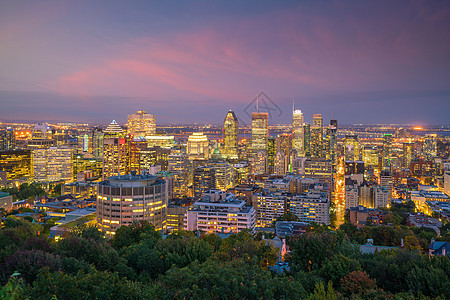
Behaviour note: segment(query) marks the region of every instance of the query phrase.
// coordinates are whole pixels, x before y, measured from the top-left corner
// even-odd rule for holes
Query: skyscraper
[[[187,153],[189,157],[190,160],[208,160],[209,158],[209,144],[208,137],[201,132],[194,132],[193,134],[188,137],[187,148]]]
[[[298,156],[304,156],[304,136],[303,119],[303,115],[301,111],[302,110],[294,110],[293,113],[292,134],[293,137],[292,140],[293,145],[292,146],[297,152]]]
[[[0,150],[14,150],[15,148],[15,133],[13,128],[7,127],[9,128],[4,129],[0,134]]]
[[[110,177],[114,176],[127,174],[129,170],[129,147],[127,140],[124,138],[105,138],[103,141],[103,166],[102,175],[103,181]]]
[[[154,115],[149,114],[145,111],[137,111],[137,113],[135,114],[128,115],[128,133],[132,135],[135,138],[156,135],[156,124]]]
[[[254,112],[252,115],[252,154],[255,155],[262,151],[267,153],[268,147],[268,113],[264,113]]]
[[[304,150],[305,156],[311,156],[311,127],[309,123],[304,123],[303,128],[304,126]]]
[[[278,135],[276,139],[276,153],[275,157],[276,157],[275,161],[278,161],[278,164],[275,163],[275,165],[278,165],[278,170],[277,174],[283,174],[283,175],[287,172],[288,172],[291,161],[290,159],[292,150],[292,136],[293,135],[284,133],[279,135]],[[280,165],[284,165],[284,171],[280,173]],[[284,158],[284,162],[282,163],[280,158]],[[278,155],[280,152],[282,155]]]
[[[330,124],[328,128],[328,155],[327,159],[330,159],[334,165],[338,162],[336,161],[337,157],[337,120],[330,120]]]
[[[392,148],[392,134],[384,134],[383,137],[383,143],[382,162],[382,168],[385,169],[390,169],[390,164]]]
[[[125,136],[125,132],[124,131],[118,123],[114,120],[107,126],[107,127],[103,132],[104,134],[104,138],[122,138]]]
[[[318,158],[322,158],[323,156],[323,124],[322,115],[320,114],[314,114],[313,117],[313,124],[311,127],[311,140],[310,144],[311,152],[311,157]]]
[[[224,120],[223,128],[224,142],[225,147],[224,151],[223,156],[230,159],[238,159],[238,140],[239,122],[234,112],[230,110],[227,114]]]

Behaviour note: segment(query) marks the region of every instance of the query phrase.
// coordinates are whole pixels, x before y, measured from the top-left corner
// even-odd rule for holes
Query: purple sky
[[[323,113],[326,124],[332,115],[342,124],[359,123],[390,123],[449,124],[450,102],[450,1],[320,1],[305,1],[3,1],[0,5],[0,119],[8,120],[17,119],[107,122],[113,119],[123,122],[129,114],[141,108],[156,115],[157,123],[202,122],[222,123],[228,109],[232,109],[244,122],[248,122],[244,109],[260,90],[264,90],[282,110],[281,116],[272,118],[271,122],[290,123],[293,97],[297,107],[303,111],[306,121],[312,121],[312,113]]]

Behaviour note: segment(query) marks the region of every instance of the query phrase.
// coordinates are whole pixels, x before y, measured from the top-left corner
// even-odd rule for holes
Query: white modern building
[[[193,207],[187,211],[184,223],[185,230],[192,231],[200,230],[201,231],[210,233],[219,231],[236,233],[244,229],[248,229],[252,230],[255,228],[256,218],[256,214],[254,208],[246,205],[245,201],[237,199],[233,194],[228,194],[222,191],[214,189],[203,193],[202,199],[194,203]]]

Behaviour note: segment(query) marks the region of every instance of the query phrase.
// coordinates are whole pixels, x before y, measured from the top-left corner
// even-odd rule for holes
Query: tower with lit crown
[[[135,114],[128,115],[128,133],[132,135],[136,138],[140,137],[151,136],[156,134],[156,123],[154,115],[149,114],[145,111],[137,111],[137,113]]]
[[[224,120],[223,130],[224,138],[224,144],[225,148],[224,151],[223,156],[230,159],[238,159],[238,140],[239,122],[234,112],[230,110],[227,114]]]
[[[322,158],[323,156],[323,124],[322,115],[320,114],[314,114],[313,117],[313,123],[311,127],[311,140],[310,144],[311,152],[311,157],[318,158]]]

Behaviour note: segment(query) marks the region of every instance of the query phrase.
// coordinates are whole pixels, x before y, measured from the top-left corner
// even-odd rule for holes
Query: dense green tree
[[[323,278],[325,282],[332,282],[335,288],[339,287],[340,283],[340,279],[345,277],[348,274],[354,271],[360,271],[361,267],[358,261],[353,259],[347,258],[341,254],[337,254],[339,255],[334,256],[323,265],[323,267],[319,270],[318,274]]]
[[[132,245],[137,244],[142,240],[145,235],[149,235],[161,238],[161,234],[155,231],[155,229],[153,225],[146,221],[135,221],[129,226],[122,226],[116,230],[115,234],[111,241],[112,246],[117,249],[121,249]]]
[[[150,288],[137,282],[133,282],[119,277],[116,273],[93,271],[86,273],[82,271],[73,276],[60,272],[51,272],[45,271],[41,273],[31,287],[27,289],[26,294],[33,299],[51,299],[54,295],[58,300],[85,299],[151,299]]]

